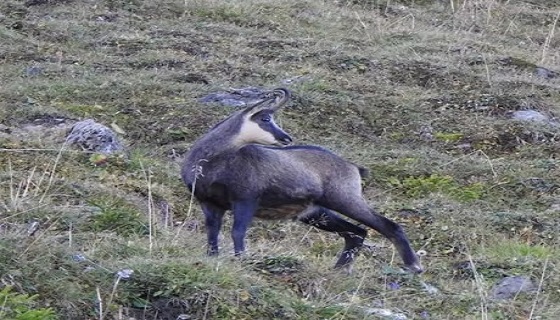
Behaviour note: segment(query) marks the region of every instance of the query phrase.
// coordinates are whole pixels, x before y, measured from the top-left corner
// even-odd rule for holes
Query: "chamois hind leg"
[[[355,196],[345,193],[332,194],[329,198],[325,197],[321,204],[330,209],[334,210],[375,230],[390,240],[396,248],[400,255],[406,267],[417,274],[424,271],[416,254],[411,247],[410,243],[404,231],[400,225],[389,219],[379,214],[369,207],[365,200],[360,196]]]
[[[207,252],[208,255],[217,255],[219,251],[218,240],[219,233],[220,231],[225,210],[219,208],[209,203],[202,202],[201,205],[203,212],[205,216],[205,221],[207,236],[207,245],[208,243]]]
[[[345,220],[326,208],[318,206],[314,206],[310,211],[303,214],[298,220],[322,230],[338,233],[345,241],[345,246],[338,260],[335,265],[335,268],[350,266],[362,245],[367,234],[366,230]]]
[[[235,201],[232,206],[233,216],[232,237],[234,244],[234,251],[236,256],[241,255],[245,250],[245,238],[247,230],[253,218],[255,212],[257,208],[257,200],[243,200],[241,201]]]

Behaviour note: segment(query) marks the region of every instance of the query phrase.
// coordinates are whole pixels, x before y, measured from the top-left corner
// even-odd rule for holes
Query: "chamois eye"
[[[268,116],[263,116],[261,119],[261,121],[265,122],[269,122],[271,121],[271,117],[267,115]]]

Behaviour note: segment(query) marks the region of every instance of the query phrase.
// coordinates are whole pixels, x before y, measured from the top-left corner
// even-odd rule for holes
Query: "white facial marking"
[[[243,145],[253,143],[261,144],[266,145],[275,145],[279,143],[270,132],[264,130],[256,123],[252,121],[251,121],[249,117],[245,118],[238,135],[235,140],[237,145]]]

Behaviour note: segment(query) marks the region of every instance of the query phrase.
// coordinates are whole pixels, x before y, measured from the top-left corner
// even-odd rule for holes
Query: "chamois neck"
[[[199,159],[204,159],[209,160],[214,157],[218,156],[224,153],[235,151],[241,147],[235,144],[234,138],[230,137],[224,137],[220,135],[214,134],[208,134],[202,138],[194,144],[192,149],[191,154],[192,155]]]
[[[190,161],[199,161],[202,159],[209,160],[221,154],[234,151],[242,147],[237,138],[240,126],[239,124],[240,120],[238,115],[233,115],[219,123],[203,136],[194,143],[189,154]]]

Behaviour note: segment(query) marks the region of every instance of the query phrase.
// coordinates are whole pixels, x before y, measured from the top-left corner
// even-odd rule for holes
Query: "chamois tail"
[[[359,173],[362,179],[368,178],[370,173],[369,170],[363,167],[358,166]]]

